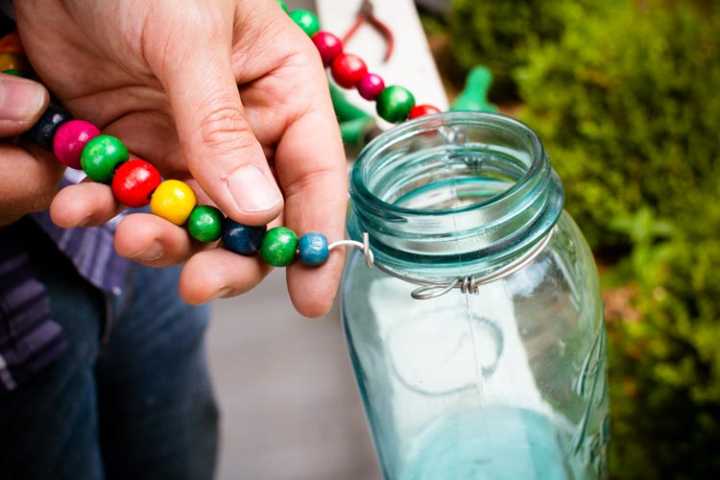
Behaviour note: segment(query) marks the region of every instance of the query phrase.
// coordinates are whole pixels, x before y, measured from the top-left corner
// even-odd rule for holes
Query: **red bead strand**
[[[332,72],[334,80],[341,86],[345,88],[353,88],[367,73],[367,67],[364,61],[357,55],[342,53],[336,57],[332,64]]]

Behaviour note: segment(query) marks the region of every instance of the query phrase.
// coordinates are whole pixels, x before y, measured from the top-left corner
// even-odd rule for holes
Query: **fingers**
[[[246,119],[231,66],[230,53],[231,38],[219,38],[216,32],[215,39],[208,47],[201,48],[196,44],[186,50],[176,61],[170,60],[163,66],[159,75],[168,92],[183,152],[193,176],[223,212],[240,223],[259,225],[268,223],[280,213],[284,201],[268,165],[262,149]],[[207,46],[209,42],[206,37],[203,41]]]
[[[120,207],[115,200],[111,189],[108,185],[92,182],[84,182],[78,184],[65,187],[54,198],[50,206],[50,212],[51,218],[55,224],[63,228],[69,228],[101,225],[115,216],[118,212]]]
[[[186,264],[181,274],[180,281],[180,294],[185,301],[192,304],[198,304],[207,302],[216,298],[227,297],[242,294],[255,287],[266,276],[270,269],[259,261],[258,257],[246,257],[221,249],[212,249],[195,254]]]
[[[184,229],[152,214],[139,213],[128,215],[118,224],[115,234],[115,248],[119,255],[149,266],[159,267],[172,265],[186,260],[194,251],[194,246],[187,233]]]
[[[10,75],[0,74],[0,137],[8,137],[18,135],[32,126],[40,117],[46,108],[49,100],[48,91],[38,83],[22,78]]]
[[[51,201],[63,172],[63,167],[56,162],[49,154],[34,147],[27,150],[7,145],[0,145],[0,225],[5,225],[14,221],[25,214],[46,209]]]
[[[283,138],[276,154],[278,177],[286,196],[285,223],[300,235],[313,231],[325,234],[331,243],[344,237],[347,201],[346,168],[344,154],[337,125],[328,106],[324,105],[322,100],[318,100],[320,108],[303,116],[289,127]],[[331,308],[339,283],[345,252],[339,250],[332,252],[327,264],[317,268],[309,268],[297,263],[288,268],[288,288],[293,303],[301,314],[311,317],[322,316]]]

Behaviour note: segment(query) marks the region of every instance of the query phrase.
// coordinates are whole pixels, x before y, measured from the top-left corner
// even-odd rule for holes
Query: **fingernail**
[[[135,259],[146,262],[150,262],[158,260],[164,255],[164,249],[162,245],[158,242],[153,242],[153,244],[146,250],[137,255]]]
[[[274,208],[283,201],[278,189],[262,171],[257,167],[253,165],[245,165],[234,171],[227,179],[230,191],[239,209],[250,213],[266,211]]]
[[[45,102],[46,96],[46,92],[44,88],[34,82],[22,79],[11,77],[3,77],[0,81],[0,119],[15,121],[29,121],[33,119],[42,108]]]

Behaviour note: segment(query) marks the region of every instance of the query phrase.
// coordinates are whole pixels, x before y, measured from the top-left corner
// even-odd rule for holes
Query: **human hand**
[[[321,62],[310,40],[282,11],[273,0],[173,0],[106,2],[98,0],[26,0],[16,3],[18,29],[28,56],[41,79],[76,116],[92,121],[104,131],[122,139],[132,152],[156,165],[164,176],[189,180],[200,198],[209,198],[229,217],[244,224],[264,224],[279,216],[284,224],[299,233],[322,231],[331,241],[342,237],[347,196],[344,156]],[[132,214],[119,223],[114,244],[120,254],[151,266],[163,266],[187,260],[180,279],[180,295],[190,303],[201,303],[220,296],[234,295],[252,289],[268,271],[257,258],[243,257],[221,249],[204,249],[194,246],[183,229],[153,215]],[[64,227],[99,224],[111,218],[118,209],[108,185],[85,183],[63,189],[54,200],[50,211],[54,221]],[[330,308],[342,267],[341,253],[316,270],[293,264],[288,269],[288,289],[297,310],[308,316],[322,315]]]
[[[47,209],[57,189],[58,181],[62,175],[62,169],[47,152],[35,147],[22,148],[11,143],[3,141],[0,145],[0,226],[9,224],[28,213]],[[0,74],[0,138],[5,139],[19,135],[30,128],[39,118],[48,105],[48,93],[43,86],[29,80],[13,76]]]

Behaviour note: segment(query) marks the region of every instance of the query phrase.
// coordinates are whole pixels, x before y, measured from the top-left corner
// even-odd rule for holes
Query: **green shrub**
[[[686,232],[672,232],[672,238],[659,242],[653,234],[653,223],[638,219],[638,223],[650,228],[633,227],[636,234],[641,233],[630,258],[619,266],[635,277],[633,307],[638,314],[609,318],[612,431],[610,465],[613,479],[689,479],[714,478],[720,475],[720,459],[715,452],[716,445],[720,444],[720,326],[720,241],[708,237],[700,241],[692,240]],[[720,221],[716,217],[710,224],[720,230]],[[720,214],[720,206],[714,206],[714,214]],[[652,220],[646,210],[645,219]]]
[[[658,216],[676,219],[689,216],[685,204],[691,192],[708,192],[720,179],[720,142],[718,136],[720,121],[720,23],[717,16],[707,16],[682,4],[637,8],[633,1],[617,3],[608,15],[596,15],[568,25],[558,43],[530,48],[528,65],[517,70],[516,75],[525,107],[521,117],[537,130],[549,149],[554,164],[567,186],[569,208],[583,228],[593,246],[605,249],[627,246],[627,237],[612,230],[609,219],[628,218],[641,209],[648,208]]]
[[[512,76],[514,69],[526,65],[530,48],[534,45],[558,41],[569,19],[579,19],[593,2],[589,0],[575,1],[509,0],[498,2],[483,0],[453,0],[451,10],[447,19],[453,58],[465,73],[477,65],[483,65],[490,68],[495,78],[493,89],[493,98],[500,102],[517,99],[516,86]],[[437,24],[431,24],[437,29]]]
[[[633,293],[627,311],[610,319],[610,371],[613,425],[610,466],[613,479],[694,479],[720,476],[720,459],[713,451],[720,442],[720,155],[720,18],[713,12],[685,2],[627,2],[615,2],[610,9],[567,24],[560,38],[552,44],[530,46],[526,65],[514,71],[524,105],[520,117],[539,132],[567,189],[567,206],[603,259],[620,259],[607,276],[625,284],[621,288]]]

